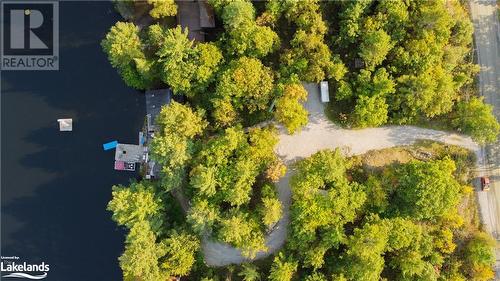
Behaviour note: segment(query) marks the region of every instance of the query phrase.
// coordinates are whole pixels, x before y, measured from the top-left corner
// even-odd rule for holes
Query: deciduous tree
[[[152,186],[145,183],[132,182],[129,187],[123,186],[113,186],[112,190],[112,198],[108,205],[108,210],[113,212],[113,220],[117,222],[117,224],[126,226],[131,229],[136,223],[142,221],[148,221],[153,227],[157,231],[162,224],[161,213],[163,210],[162,202],[155,193],[155,192]]]
[[[256,281],[261,280],[261,278],[258,267],[250,263],[247,263],[242,265],[242,270],[237,275],[243,278],[243,281]]]
[[[161,67],[161,77],[162,81],[169,85],[175,93],[181,93],[191,97],[198,93],[202,92],[212,80],[214,75],[218,68],[219,64],[222,60],[222,54],[214,44],[210,43],[202,43],[195,46],[192,41],[187,38],[188,33],[187,28],[183,30],[180,26],[170,29],[166,29],[158,25],[150,26],[149,36],[157,49],[156,54]]]
[[[164,256],[160,265],[161,269],[165,271],[170,276],[183,276],[188,275],[195,261],[195,255],[199,248],[200,244],[197,237],[194,236],[185,232],[180,232],[172,231],[168,238],[164,239],[162,243],[165,249]]]
[[[290,258],[286,257],[283,253],[279,253],[274,259],[270,272],[269,276],[269,280],[274,281],[290,281],[293,277],[296,271],[297,271],[298,263]]]
[[[226,126],[234,124],[236,117],[234,113],[240,113],[243,111],[251,113],[257,111],[265,110],[269,107],[273,92],[273,75],[271,70],[263,65],[259,60],[251,58],[243,57],[231,62],[228,69],[223,72],[216,88],[216,99],[213,100],[214,104],[214,117],[221,126]],[[225,111],[235,112],[229,115]],[[224,102],[223,106],[219,103]]]
[[[124,280],[136,280],[155,281],[165,279],[168,277],[165,273],[161,271],[158,265],[158,260],[164,255],[165,251],[164,246],[156,242],[156,238],[154,234],[151,230],[148,222],[144,221],[139,221],[131,228],[130,232],[127,236],[125,243],[125,250],[119,259],[120,266],[123,272]]]
[[[266,197],[262,199],[262,206],[263,204],[261,211],[264,225],[268,227],[269,228],[273,226],[274,224],[278,222],[282,215],[282,205],[280,201],[276,198],[270,198]]]
[[[357,184],[349,183],[346,177],[346,162],[339,150],[331,151],[321,151],[298,163],[297,172],[291,180],[293,203],[291,207],[291,221],[289,245],[291,249],[296,249],[299,256],[303,256],[307,266],[317,268],[322,266],[324,253],[329,249],[337,246],[345,238],[343,228],[345,224],[354,220],[365,200],[365,194]]]
[[[307,99],[307,92],[301,84],[288,84],[283,86],[281,97],[277,99],[276,105],[276,109],[274,115],[277,121],[284,124],[287,129],[289,133],[293,133],[299,130],[303,126],[307,124],[308,120],[308,113],[305,109],[301,103]]]
[[[230,55],[239,56],[262,57],[275,50],[279,44],[279,39],[277,34],[271,29],[269,27],[256,25],[255,16],[255,11],[251,1],[234,1],[223,7],[222,18],[227,31],[225,39],[227,45],[226,50]]]
[[[366,96],[360,96],[357,100],[356,105],[352,114],[352,121],[355,126],[361,128],[370,127],[374,127],[379,126],[386,123],[388,118],[388,104],[387,106],[384,96],[375,96],[370,97]]]
[[[482,232],[477,232],[479,233],[475,233],[471,240],[467,243],[465,251],[466,266],[467,273],[469,278],[473,280],[490,280],[494,277],[494,273],[492,269],[495,262],[495,258],[493,250],[495,243],[493,239],[486,233]]]
[[[226,218],[221,219],[220,229],[218,235],[221,240],[227,243],[234,245],[240,249],[245,257],[252,258],[260,251],[267,251],[267,247],[265,244],[265,239],[263,233],[259,229],[259,223],[247,213],[233,209]]]
[[[452,124],[463,132],[469,134],[477,141],[481,143],[493,142],[497,140],[500,128],[499,124],[493,113],[493,110],[491,106],[484,103],[482,99],[477,98],[473,98],[470,100],[457,103],[456,117],[452,120]]]
[[[151,152],[151,156],[162,166],[163,182],[163,187],[167,190],[179,187],[182,184],[184,176],[184,168],[186,164],[191,158],[194,143],[192,138],[201,134],[203,130],[207,125],[202,112],[195,112],[188,106],[173,101],[168,105],[163,107],[156,121],[159,128],[158,132],[153,139],[150,146]]]
[[[148,0],[148,3],[152,5],[152,8],[149,13],[152,17],[157,19],[160,18],[164,17],[175,16],[177,13],[177,5],[176,5],[174,0]]]
[[[395,189],[396,203],[394,206],[398,214],[418,219],[432,219],[443,216],[454,209],[458,203],[461,186],[452,175],[456,168],[455,164],[450,158],[444,159],[431,162],[425,162],[415,161],[401,166],[396,172],[398,181],[397,187]]]
[[[391,38],[384,30],[380,29],[378,30],[369,30],[363,35],[361,43],[359,47],[359,54],[368,68],[372,68],[382,63],[383,62],[392,46],[391,45]]]
[[[143,44],[139,36],[139,28],[132,23],[117,22],[110,30],[101,43],[102,48],[107,54],[111,65],[117,69],[126,84],[134,88],[141,89],[145,89],[152,83],[150,73],[146,73],[148,69],[143,66],[146,59],[145,55],[143,52]]]
[[[198,199],[194,201],[188,213],[187,220],[191,225],[194,231],[198,233],[202,233],[206,230],[210,231],[215,223],[220,217],[220,211],[218,207],[213,204],[209,203],[207,199]]]

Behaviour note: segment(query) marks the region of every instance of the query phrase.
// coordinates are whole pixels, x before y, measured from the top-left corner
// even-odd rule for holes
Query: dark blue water
[[[113,171],[114,152],[102,150],[102,143],[115,139],[124,142],[136,143],[138,131],[142,123],[145,112],[143,96],[125,86],[102,52],[99,43],[107,31],[119,18],[113,10],[111,3],[103,2],[60,2],[60,70],[43,72],[2,72],[1,81],[1,255],[6,256],[17,256],[28,262],[44,262],[51,265],[47,280],[73,281],[122,280],[117,260],[123,249],[123,230],[116,227],[105,209],[111,195],[111,185],[119,183],[127,183],[131,174]],[[59,132],[56,119],[70,116],[74,121],[74,132]]]

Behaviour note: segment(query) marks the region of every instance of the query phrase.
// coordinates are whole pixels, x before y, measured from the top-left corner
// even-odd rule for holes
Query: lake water
[[[109,64],[99,44],[110,27],[120,19],[109,2],[60,2],[60,71],[16,72],[2,72],[1,83],[1,256],[19,256],[21,261],[36,263],[42,261],[51,266],[46,280],[77,281],[118,280],[122,279],[117,259],[123,250],[124,231],[116,226],[110,219],[111,214],[105,210],[111,195],[111,185],[121,183],[126,184],[133,174],[113,170],[114,151],[103,151],[102,144],[115,139],[121,142],[136,143],[138,131],[142,123],[145,112],[144,99],[141,94],[125,86],[116,72]],[[56,119],[73,118],[73,132],[59,132]]]

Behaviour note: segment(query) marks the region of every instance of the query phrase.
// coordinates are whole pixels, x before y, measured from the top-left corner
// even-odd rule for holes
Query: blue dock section
[[[114,140],[116,141],[113,141],[103,144],[103,149],[106,150],[110,150],[116,148],[118,144],[118,141]]]

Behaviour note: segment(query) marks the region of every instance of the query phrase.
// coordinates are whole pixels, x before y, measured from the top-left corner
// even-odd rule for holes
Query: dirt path
[[[464,147],[479,153],[480,149],[470,138],[456,134],[410,126],[397,126],[374,128],[359,130],[348,130],[337,127],[328,120],[324,114],[324,105],[320,102],[317,84],[305,84],[309,94],[308,100],[305,105],[309,112],[309,123],[301,132],[293,135],[287,135],[281,127],[280,132],[280,140],[275,151],[289,167],[296,161],[309,156],[320,150],[326,149],[343,148],[347,155],[356,155],[365,153],[371,150],[412,144],[421,139],[437,141]],[[285,177],[277,183],[279,197],[282,203],[284,215],[274,230],[267,236],[266,243],[270,251],[258,253],[256,259],[262,258],[269,255],[279,249],[286,241],[287,227],[289,220],[289,209],[291,201],[291,191],[289,185],[289,180],[293,172],[290,168]],[[226,244],[204,239],[203,248],[206,263],[211,266],[224,266],[230,264],[238,264],[246,261],[239,250]]]

